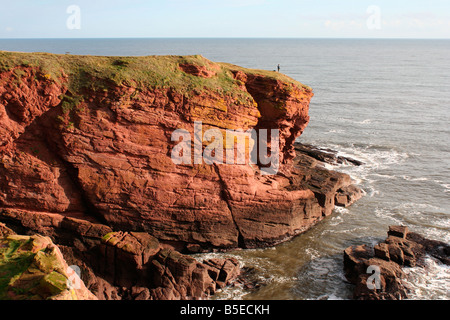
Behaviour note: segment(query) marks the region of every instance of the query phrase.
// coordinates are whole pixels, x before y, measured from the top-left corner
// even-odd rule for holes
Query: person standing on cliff
[[[279,73],[280,71],[280,64],[278,64],[277,69]]]

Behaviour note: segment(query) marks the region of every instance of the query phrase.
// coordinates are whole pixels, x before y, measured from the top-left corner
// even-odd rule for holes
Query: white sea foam
[[[445,191],[443,192],[450,193],[450,184],[441,184],[442,187],[444,187]]]
[[[298,281],[298,277],[281,276],[277,275],[278,276],[271,275],[270,277],[266,278],[266,282],[269,283],[292,283]]]
[[[335,166],[332,165],[327,163],[325,163],[322,165],[326,168],[324,169],[333,170],[335,169]]]
[[[309,256],[311,260],[320,257],[320,253],[316,250],[312,248],[307,248],[305,251],[308,256]]]
[[[434,210],[438,210],[441,208],[436,206],[435,205],[423,203],[405,202],[395,207],[395,209],[404,209],[411,210],[411,209],[415,210],[419,209],[424,210],[430,210],[428,209]]]
[[[425,267],[404,268],[404,270],[407,276],[406,281],[407,285],[410,290],[409,299],[414,300],[420,300],[424,299],[433,300],[446,300],[450,299],[450,266],[443,265],[430,257],[425,258]]]
[[[355,121],[354,119],[350,118],[349,118],[340,117],[335,120],[338,120],[340,122],[354,124],[368,124],[372,123],[373,120],[371,119],[367,119],[359,121]]]
[[[356,234],[354,233],[359,232],[362,230],[369,230],[369,227],[356,227],[358,228],[344,229],[340,230],[328,229],[323,231],[322,234],[323,235],[331,234],[335,235],[340,234]]]
[[[380,192],[379,191],[375,189],[373,185],[368,185],[370,186],[367,186],[365,191],[367,196],[372,197],[373,197],[380,194]]]
[[[441,228],[433,228],[428,228],[425,230],[428,238],[437,240],[442,241],[448,243],[450,242],[450,232],[448,231],[450,227],[450,219],[447,219],[446,222],[436,223],[437,222],[433,222],[441,227]],[[442,228],[447,231],[444,231],[441,229]]]
[[[242,300],[245,295],[249,292],[246,290],[241,286],[236,286],[234,287],[226,287],[218,291],[214,297],[213,295],[213,299],[220,300]]]
[[[381,174],[377,173],[371,173],[369,174],[368,175],[368,176],[384,179],[388,179],[390,180],[395,179],[398,177],[394,175]]]
[[[363,162],[364,165],[357,167],[347,164],[342,164],[334,166],[330,169],[338,169],[351,175],[360,174],[359,178],[365,179],[367,175],[376,173],[376,170],[387,168],[395,164],[400,164],[410,157],[408,153],[399,151],[393,148],[388,147],[371,145],[363,146],[357,146],[353,145],[345,146],[332,144],[328,144],[322,147],[332,149],[337,151],[337,156],[349,157]]]
[[[375,216],[381,219],[387,219],[391,221],[387,223],[394,225],[394,224],[398,225],[402,225],[403,223],[403,221],[394,216],[398,215],[392,211],[394,210],[389,210],[385,208],[376,208],[375,211]]]
[[[325,134],[333,134],[340,133],[344,133],[345,131],[341,129],[332,129],[326,132],[323,133]]]
[[[430,180],[426,177],[420,177],[416,178],[405,175],[402,175],[404,176],[400,176],[405,180],[410,181],[427,181]]]
[[[344,207],[337,206],[336,205],[334,209],[335,211],[336,212],[340,214],[345,214],[349,213],[349,209]],[[342,221],[342,217],[338,216],[336,216],[332,218],[332,220],[339,219],[339,221]]]
[[[433,180],[433,182],[439,185],[444,188],[444,192],[447,193],[449,193],[450,191],[450,185],[449,183],[445,183],[441,180]]]

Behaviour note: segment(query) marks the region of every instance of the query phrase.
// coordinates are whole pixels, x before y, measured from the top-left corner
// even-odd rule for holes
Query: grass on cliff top
[[[36,248],[39,248],[39,239],[26,236],[13,235],[0,239],[0,300],[19,299],[44,299],[58,294],[67,289],[67,279],[63,272],[65,272],[64,265],[58,261],[56,254],[49,248],[43,248],[36,252]]]
[[[32,262],[35,254],[29,251],[20,252],[19,248],[27,245],[29,241],[27,242],[16,240],[7,241],[5,240],[0,242],[0,300],[7,299],[7,290],[10,284],[16,280],[24,271],[28,269]]]
[[[265,70],[257,69],[252,69],[246,68],[228,63],[222,63],[224,62],[220,63],[219,64],[228,69],[235,71],[241,71],[247,74],[262,75],[262,76],[276,80],[279,80],[287,84],[294,85],[304,88],[307,91],[312,91],[312,88],[299,82],[299,81],[293,79],[286,75],[285,74],[274,71]]]
[[[80,93],[83,89],[100,90],[106,90],[114,85],[126,85],[142,89],[147,88],[172,88],[178,92],[185,94],[189,94],[193,92],[207,90],[223,94],[233,94],[238,92],[239,83],[232,77],[231,70],[241,70],[247,73],[256,73],[302,87],[309,88],[286,76],[272,71],[252,70],[224,63],[215,64],[221,68],[213,78],[202,78],[181,71],[178,65],[186,63],[210,68],[210,61],[200,55],[190,56],[155,56],[133,57],[118,57],[69,55],[42,53],[28,53],[0,51],[0,72],[8,71],[14,69],[17,76],[21,76],[19,67],[34,67],[39,69],[43,78],[60,83],[64,75],[68,75],[68,89],[73,93]]]

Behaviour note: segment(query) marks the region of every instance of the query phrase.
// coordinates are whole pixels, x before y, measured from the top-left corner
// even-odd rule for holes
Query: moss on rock
[[[30,236],[10,235],[0,239],[0,300],[71,299],[78,299],[78,294],[69,287],[68,276],[66,273],[68,267],[59,250],[52,242],[50,238],[37,235]]]

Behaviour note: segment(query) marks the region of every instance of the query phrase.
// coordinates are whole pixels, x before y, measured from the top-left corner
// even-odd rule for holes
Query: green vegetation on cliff
[[[10,235],[0,239],[0,300],[10,300],[59,299],[76,298],[76,294],[71,291],[68,285],[68,279],[66,275],[66,267],[56,251],[56,247],[52,244],[50,239],[39,235],[29,236]]]
[[[112,86],[123,85],[142,89],[147,88],[172,88],[178,92],[186,94],[206,90],[224,94],[233,94],[240,85],[239,80],[234,79],[232,71],[243,71],[247,73],[258,74],[281,81],[289,85],[294,85],[310,90],[310,88],[280,73],[269,71],[246,69],[226,63],[213,63],[200,55],[188,56],[155,56],[133,57],[119,57],[68,55],[43,53],[25,53],[0,51],[0,72],[13,70],[19,79],[24,72],[20,69],[26,67],[37,68],[40,72],[39,77],[43,79],[52,80],[58,83],[64,82],[72,94],[81,93],[83,89],[106,91]],[[180,65],[189,65],[214,74],[210,77],[203,77],[188,73],[183,71]]]

